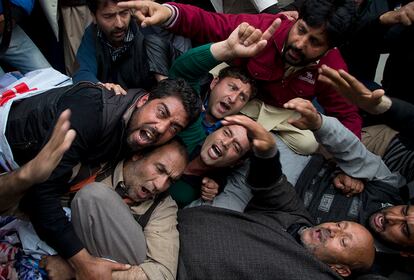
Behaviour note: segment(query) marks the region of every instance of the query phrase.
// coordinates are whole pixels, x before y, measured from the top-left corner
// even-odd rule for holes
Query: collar
[[[97,28],[97,36],[108,49],[111,57],[112,61],[116,61],[123,54],[129,49],[135,36],[130,23],[130,25],[127,30],[126,34],[123,41],[123,45],[119,47],[113,47],[111,43],[107,40],[99,26]]]
[[[301,233],[306,229],[310,227],[306,224],[302,223],[294,223],[288,227],[286,231],[300,244],[303,245],[302,241],[301,240]]]
[[[143,94],[143,95],[137,98],[135,102],[126,110],[122,117],[123,120],[125,124],[129,124],[128,123],[131,117],[133,112],[134,112],[137,102],[139,102],[139,100],[146,94]]]
[[[204,130],[206,133],[206,135],[209,135],[218,129],[222,126],[221,120],[220,119],[216,119],[213,115],[212,117],[214,118],[215,122],[211,124],[212,123],[207,122],[206,117],[206,113],[208,109],[208,99],[207,97],[203,105],[204,106],[204,110],[201,113],[202,123],[201,121]]]
[[[112,174],[112,185],[114,188],[118,186],[121,182],[123,183],[124,181],[123,174],[124,160],[123,160],[119,162],[118,163],[115,168]]]

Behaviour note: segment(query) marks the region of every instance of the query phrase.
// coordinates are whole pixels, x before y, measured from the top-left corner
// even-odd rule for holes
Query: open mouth
[[[314,239],[323,244],[330,235],[330,231],[328,229],[322,228],[317,228],[314,232]]]
[[[137,193],[138,198],[143,199],[145,199],[152,196],[153,195],[151,191],[144,186],[142,186],[136,190],[136,195]]]
[[[117,38],[122,37],[125,35],[125,30],[118,30],[120,31],[115,31],[111,34],[115,37],[119,37]]]
[[[139,142],[147,143],[150,143],[155,142],[157,137],[156,132],[154,129],[147,128],[143,128],[138,131]]]
[[[209,150],[208,155],[209,153],[209,155],[212,159],[216,159],[222,156],[222,151],[217,145],[213,144]]]
[[[227,111],[231,109],[230,103],[229,105],[227,102],[222,102],[224,101],[220,102],[220,105],[223,110],[223,111]]]
[[[296,51],[292,49],[291,48],[288,52],[288,55],[294,60],[300,60],[302,55],[301,56],[301,52]]]

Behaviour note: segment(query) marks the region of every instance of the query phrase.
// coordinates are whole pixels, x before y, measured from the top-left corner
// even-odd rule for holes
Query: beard
[[[147,124],[139,124],[139,116],[140,108],[137,108],[132,114],[127,126],[127,136],[126,140],[129,147],[134,151],[136,151],[146,147],[154,145],[158,142],[160,138],[160,134],[155,127]],[[133,124],[138,123],[138,125],[134,127]]]

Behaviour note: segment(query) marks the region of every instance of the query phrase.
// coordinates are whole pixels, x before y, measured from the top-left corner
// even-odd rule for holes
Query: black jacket
[[[126,150],[125,137],[126,125],[122,118],[124,114],[136,101],[143,94],[143,90],[130,91],[127,96],[115,96],[113,92],[90,83],[81,83],[73,86],[54,89],[37,96],[32,97],[13,104],[9,116],[6,129],[6,136],[11,147],[16,162],[21,165],[33,158],[40,150],[50,137],[54,125],[61,112],[68,108],[72,110],[71,127],[76,130],[77,135],[71,147],[65,154],[60,163],[46,182],[33,186],[23,198],[20,204],[22,210],[28,214],[39,236],[55,249],[65,258],[71,257],[83,248],[82,244],[76,235],[71,224],[65,216],[60,203],[60,197],[68,191],[73,168],[80,163],[90,166],[96,166],[100,163],[119,159]]]
[[[124,89],[133,88],[144,88],[148,90],[155,86],[156,82],[154,75],[156,73],[168,76],[168,72],[173,60],[177,55],[169,42],[167,42],[154,34],[143,35],[138,28],[137,24],[131,20],[130,27],[134,35],[134,38],[126,50],[117,60],[113,61],[108,47],[101,39],[97,37],[97,29],[96,25],[91,25],[92,31],[94,35],[96,51],[97,71],[97,77],[100,82],[108,82],[120,84]]]
[[[178,215],[180,236],[180,255],[177,279],[258,279],[262,280],[271,279],[342,279],[329,268],[318,260],[287,231],[293,224],[312,225],[311,219],[304,206],[296,194],[294,189],[286,180],[285,176],[281,175],[280,163],[277,155],[274,159],[264,159],[251,158],[250,172],[247,181],[252,189],[253,197],[246,209],[245,214],[222,208],[207,206],[188,208],[181,210]]]

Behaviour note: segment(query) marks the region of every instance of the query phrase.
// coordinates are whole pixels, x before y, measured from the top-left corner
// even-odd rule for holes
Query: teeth
[[[152,135],[149,131],[145,130],[142,130],[140,134],[142,139],[145,141],[149,141],[152,140]]]
[[[215,152],[215,153],[219,158],[221,156],[221,152],[216,145],[212,145],[214,146],[212,147],[214,152]]]
[[[230,109],[230,107],[227,103],[223,102],[220,104],[222,104],[222,108],[223,106],[226,110]]]

